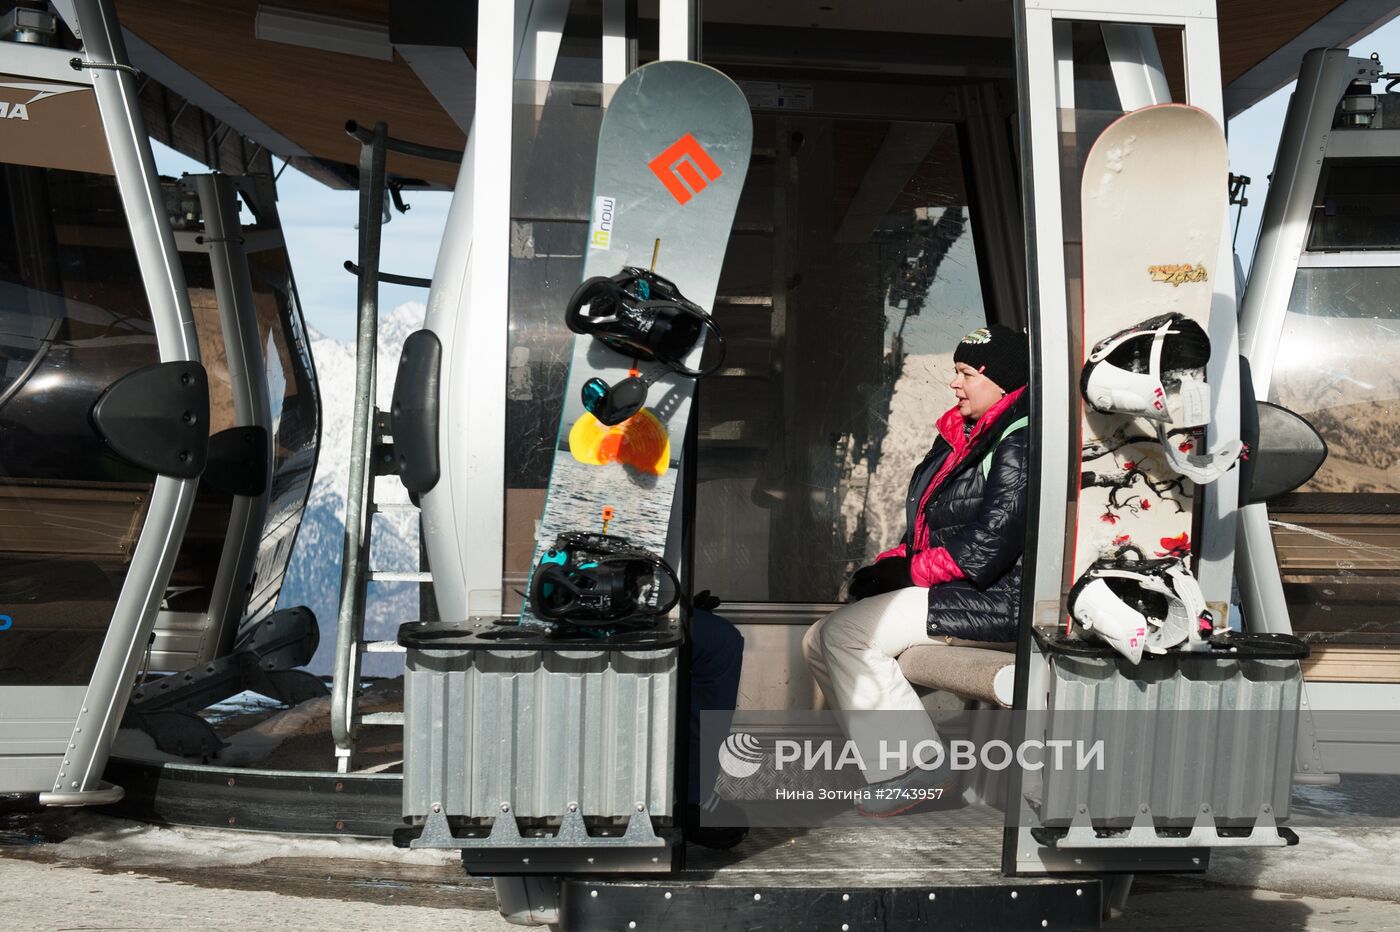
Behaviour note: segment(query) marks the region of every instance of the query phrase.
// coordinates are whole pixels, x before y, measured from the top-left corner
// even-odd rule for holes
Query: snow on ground
[[[456,851],[409,850],[394,848],[389,841],[334,837],[300,836],[142,824],[84,812],[74,814],[65,822],[64,831],[73,833],[63,840],[46,846],[47,852],[62,860],[93,861],[130,868],[177,865],[183,868],[244,866],[261,863],[276,858],[377,861],[392,861],[398,864],[441,866],[455,864],[461,859]]]
[[[1208,877],[1213,883],[1230,884],[1318,896],[1355,896],[1400,902],[1400,829],[1332,828],[1305,827],[1296,829],[1300,839],[1299,846],[1283,849],[1220,849],[1212,853]],[[1400,911],[1396,912],[1392,928],[1400,928]]]
[[[415,932],[499,930],[513,929],[493,910],[405,904],[399,891],[387,887],[371,890],[374,899],[342,900],[334,887],[311,895],[266,889],[229,889],[156,879],[133,871],[114,873],[79,867],[0,858],[0,872],[5,882],[5,911],[0,926],[33,930],[190,929],[245,932],[274,929],[333,929],[343,932],[411,929]]]

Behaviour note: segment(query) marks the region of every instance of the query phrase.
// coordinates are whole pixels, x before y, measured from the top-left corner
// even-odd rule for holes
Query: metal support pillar
[[[499,615],[502,605],[504,498],[504,429],[508,331],[511,147],[516,80],[548,81],[553,73],[568,0],[519,0],[513,3],[480,2],[477,108],[448,215],[428,300],[425,328],[436,333],[444,348],[441,394],[440,448],[442,480],[422,497],[424,535],[440,617],[451,622]]]
[[[135,75],[125,68],[129,63],[109,0],[77,0],[73,7],[84,44],[81,57],[94,90],[156,332],[161,362],[200,360],[185,282],[137,100]],[[158,475],[138,542],[69,742],[68,751],[50,793],[40,795],[42,804],[70,806],[110,800],[112,790],[101,781],[114,735],[131,692],[139,659],[147,644],[192,507],[197,481]]]
[[[699,31],[700,19],[698,0],[659,0],[659,37],[658,60],[699,60],[701,56]]]

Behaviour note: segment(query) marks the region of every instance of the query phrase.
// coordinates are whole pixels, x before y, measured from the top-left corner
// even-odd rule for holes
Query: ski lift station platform
[[[572,929],[1023,929],[1092,927],[1124,910],[1136,877],[1210,873],[1212,857],[1282,857],[1309,837],[1298,795],[1400,772],[1400,339],[1393,324],[1400,287],[1400,96],[1383,62],[1346,51],[1396,12],[1365,0],[839,3],[634,0],[164,2],[135,0],[0,0],[0,840],[80,835],[110,817],[207,834],[274,833],[334,859],[333,837],[384,860],[448,859],[514,923]],[[615,475],[675,485],[674,505],[647,518],[667,532],[637,597],[674,604],[637,629],[530,625],[536,567],[563,572],[540,516],[565,489],[559,426],[581,410],[565,392],[576,340],[564,312],[609,225],[593,186],[603,123],[627,78],[668,62],[704,64],[742,91],[753,136],[704,330],[723,334],[724,361],[678,394],[690,415],[643,479],[638,458]],[[785,748],[840,734],[803,656],[803,634],[844,602],[846,580],[905,533],[907,478],[929,445],[959,336],[992,324],[1025,332],[1029,347],[1029,490],[1018,639],[1001,648],[915,646],[896,659],[945,737],[981,753],[938,810],[875,819],[778,764]],[[1096,139],[1121,117],[1151,107],[1189,105],[1219,125],[1295,79],[1247,281],[1227,227],[1189,270],[1210,351],[1188,435],[1153,449],[1180,464],[1192,449],[1249,451],[1212,481],[1149,484],[1131,462],[1111,476],[1081,458],[1081,368],[1087,356],[1081,179]],[[1194,625],[1189,640],[1136,658],[1094,636],[1075,609],[1078,543],[1131,513],[1175,505],[1191,529],[1155,552],[1177,575],[1130,573],[1149,595],[1114,609],[1155,625]],[[331,189],[358,191],[357,254],[342,257],[357,286],[355,346],[334,354],[304,320],[276,185],[289,166]],[[691,713],[696,595],[716,595],[743,660],[736,708]],[[381,264],[393,217],[433,190],[452,194],[430,279]],[[719,170],[693,136],[670,174],[652,169],[680,203],[718,185]],[[403,328],[378,305],[382,284],[422,288],[424,317]],[[153,140],[208,167],[175,179],[157,171]],[[577,530],[603,548],[623,494]],[[1028,762],[1025,748],[1075,748],[1068,770]],[[1243,203],[1248,178],[1220,178],[1219,210]],[[657,275],[685,245],[656,242]],[[1114,508],[1090,515],[1090,487]]]

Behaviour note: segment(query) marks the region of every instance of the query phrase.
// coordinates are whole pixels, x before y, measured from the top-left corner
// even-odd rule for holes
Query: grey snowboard
[[[747,101],[736,85],[715,69],[694,62],[664,61],[641,66],[618,87],[604,116],[598,144],[592,213],[583,279],[615,275],[627,266],[648,269],[674,282],[684,296],[707,311],[711,310],[732,225],[750,159],[753,126]],[[624,357],[590,336],[576,336],[547,498],[538,531],[533,568],[561,531],[615,534],[664,557],[681,452],[691,410],[693,380],[669,372],[650,385],[644,410],[614,427],[603,425],[582,407],[582,385],[597,376],[614,386],[636,369],[649,376],[666,370],[661,366]],[[703,347],[697,346],[685,363],[698,369]],[[533,621],[527,606],[521,622]]]

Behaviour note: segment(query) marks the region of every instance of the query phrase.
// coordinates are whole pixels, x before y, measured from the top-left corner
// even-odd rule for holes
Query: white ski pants
[[[865,750],[881,741],[939,741],[938,734],[914,688],[901,672],[896,658],[905,650],[916,645],[945,645],[945,638],[931,638],[927,632],[927,588],[909,587],[847,604],[814,623],[803,638],[803,653],[831,709],[841,712],[880,712],[884,715],[839,715],[848,736],[860,746],[866,762],[874,759]],[[875,776],[868,767],[867,778]]]

